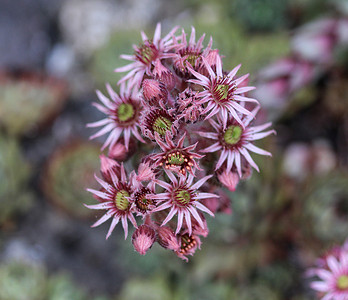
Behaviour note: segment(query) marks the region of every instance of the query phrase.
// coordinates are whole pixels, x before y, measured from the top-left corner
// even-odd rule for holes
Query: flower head
[[[206,120],[218,114],[223,122],[224,127],[226,127],[229,113],[241,126],[244,126],[238,114],[251,115],[251,112],[244,108],[240,103],[251,102],[258,103],[257,100],[243,96],[243,94],[254,89],[254,87],[238,87],[243,81],[247,79],[248,74],[236,79],[235,76],[240,67],[240,65],[236,67],[226,75],[223,72],[221,59],[218,54],[216,57],[216,72],[214,72],[210,65],[204,57],[202,57],[203,62],[209,74],[209,77],[203,75],[197,72],[192,68],[188,67],[191,72],[197,79],[191,79],[190,82],[200,85],[206,90],[199,92],[200,99],[199,104],[207,104],[203,113],[206,114]]]
[[[187,43],[185,30],[182,30],[182,34],[179,39],[181,43],[174,37],[174,44],[178,46],[175,52],[175,56],[173,58],[173,67],[175,71],[180,77],[185,78],[189,78],[192,76],[190,70],[187,68],[189,63],[196,71],[201,66],[202,62],[202,56],[206,56],[209,52],[211,48],[212,44],[212,39],[210,39],[210,42],[207,48],[203,52],[203,45],[202,45],[205,35],[204,33],[197,42],[195,41],[196,37],[195,29],[196,28],[192,27],[189,42]]]
[[[163,38],[161,38],[161,25],[162,24],[158,23],[155,31],[153,39],[149,39],[144,32],[141,33],[143,44],[139,47],[134,45],[134,55],[121,55],[121,58],[133,62],[125,66],[115,69],[115,72],[124,72],[129,71],[129,73],[118,82],[121,83],[126,81],[130,79],[130,85],[133,86],[135,85],[139,87],[145,74],[152,75],[151,70],[153,66],[157,59],[163,59],[173,57],[173,53],[168,52],[172,49],[172,37],[177,29],[177,26],[168,34]]]
[[[215,140],[216,142],[210,146],[200,151],[209,152],[222,151],[216,165],[215,170],[218,170],[226,160],[227,162],[226,172],[228,172],[235,166],[240,177],[242,177],[242,157],[254,168],[259,171],[258,167],[251,157],[248,151],[254,152],[263,155],[271,156],[272,154],[252,144],[252,141],[261,139],[275,132],[274,130],[269,130],[265,132],[260,132],[271,126],[271,123],[267,123],[259,126],[249,126],[253,116],[244,116],[240,121],[243,123],[241,124],[235,120],[229,120],[226,124],[226,126],[220,125],[213,120],[209,120],[211,125],[213,126],[217,133],[209,132],[197,132],[203,137]],[[256,108],[253,113],[257,112],[258,108]]]
[[[187,171],[193,175],[196,169],[202,170],[201,169],[195,159],[199,159],[203,157],[203,155],[200,155],[194,152],[192,152],[195,148],[197,144],[191,145],[187,147],[184,147],[184,141],[187,134],[183,134],[176,144],[174,144],[173,140],[169,131],[168,131],[165,136],[166,143],[162,141],[158,133],[155,133],[155,138],[157,143],[163,151],[159,153],[151,155],[151,158],[154,162],[154,167],[161,166],[168,170],[183,174]]]
[[[180,231],[183,226],[183,219],[185,218],[187,229],[190,236],[192,233],[192,228],[191,215],[197,221],[200,226],[204,228],[204,223],[197,211],[197,209],[207,213],[213,216],[212,212],[202,204],[199,200],[214,197],[218,197],[217,195],[208,193],[200,192],[198,190],[212,175],[205,176],[196,183],[192,184],[194,177],[192,174],[186,175],[181,175],[178,180],[172,172],[165,170],[165,172],[172,183],[170,184],[158,179],[155,180],[155,183],[167,190],[163,193],[148,196],[148,198],[158,200],[158,203],[162,202],[162,204],[152,211],[161,211],[170,208],[170,210],[162,225],[164,225],[170,221],[177,214],[177,223],[176,234]]]
[[[136,90],[125,89],[125,85],[121,85],[120,96],[113,90],[109,84],[106,85],[111,101],[98,90],[97,94],[104,106],[97,103],[94,104],[100,111],[107,115],[107,118],[101,120],[87,125],[89,127],[96,127],[105,126],[99,131],[90,137],[92,139],[103,135],[109,132],[109,135],[102,148],[103,149],[108,146],[111,148],[117,143],[122,133],[124,134],[124,141],[126,149],[128,150],[130,138],[132,133],[139,141],[145,143],[145,142],[138,132],[140,113],[142,109],[141,103]]]
[[[93,205],[85,205],[88,209],[106,210],[106,213],[96,222],[91,227],[95,227],[100,225],[110,219],[112,219],[112,221],[108,232],[106,238],[110,236],[115,227],[119,222],[121,220],[125,235],[127,239],[128,231],[128,224],[127,219],[129,219],[135,228],[137,228],[137,224],[133,215],[134,209],[134,204],[130,200],[130,196],[132,193],[132,187],[126,176],[123,164],[121,164],[119,172],[120,176],[118,176],[113,167],[108,170],[111,178],[111,183],[107,178],[101,179],[96,176],[95,177],[98,182],[102,187],[102,190],[86,189],[90,192],[97,198],[100,203]]]
[[[152,140],[155,140],[155,133],[157,133],[162,137],[166,136],[167,131],[174,135],[178,132],[176,131],[177,125],[177,121],[173,115],[170,110],[165,110],[162,108],[157,108],[155,109],[149,109],[143,112],[142,117],[142,125],[141,127],[143,135],[147,137]]]
[[[348,299],[348,252],[342,248],[337,258],[336,256],[330,255],[325,258],[325,266],[318,268],[310,270],[311,275],[315,275],[319,280],[311,282],[311,287],[315,290],[319,292],[319,294],[323,300],[334,300],[341,299],[343,300]]]

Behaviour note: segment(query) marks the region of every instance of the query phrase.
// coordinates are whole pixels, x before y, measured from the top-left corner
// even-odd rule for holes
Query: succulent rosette
[[[97,226],[112,219],[107,238],[121,220],[126,236],[129,222],[135,229],[132,238],[133,248],[143,256],[156,242],[164,248],[171,250],[180,258],[187,260],[187,255],[193,255],[209,232],[205,218],[219,212],[231,213],[229,199],[223,191],[224,187],[234,192],[239,181],[249,177],[251,168],[259,170],[249,152],[270,156],[269,152],[256,146],[254,142],[276,132],[270,128],[272,123],[252,125],[260,106],[256,99],[248,97],[248,92],[255,88],[247,85],[248,75],[237,77],[240,65],[229,71],[224,69],[218,49],[213,49],[213,41],[211,37],[207,46],[203,44],[205,35],[201,36],[196,43],[196,33],[193,27],[188,41],[184,30],[176,36],[177,27],[171,30],[169,34],[161,39],[161,26],[157,25],[153,39],[149,39],[142,33],[143,45],[134,47],[134,54],[121,56],[133,62],[127,66],[116,69],[117,72],[129,72],[119,83],[121,92],[117,93],[107,84],[110,99],[98,91],[98,96],[103,105],[95,104],[98,109],[106,115],[105,119],[89,124],[88,127],[103,127],[91,138],[96,138],[109,133],[102,149],[109,147],[109,159],[103,156],[101,173],[103,178],[95,177],[101,186],[100,190],[89,190],[100,203],[95,205],[85,205],[89,208],[107,211],[93,226]],[[132,147],[130,141],[131,134],[134,137]],[[126,151],[127,155],[122,155],[122,151]],[[130,176],[126,175],[126,167]],[[122,159],[122,163],[115,160]]]

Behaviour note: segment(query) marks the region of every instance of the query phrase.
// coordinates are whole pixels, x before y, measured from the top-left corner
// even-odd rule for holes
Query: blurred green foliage
[[[32,74],[25,74],[15,77],[9,74],[0,74],[0,123],[9,135],[19,136],[27,133],[32,130],[37,130],[38,127],[49,121],[58,113],[62,106],[65,99],[65,88],[62,82]]]
[[[51,275],[49,275],[47,271],[42,265],[18,261],[13,260],[6,263],[0,264],[0,299],[3,300],[107,300],[110,298],[103,296],[95,296],[89,295],[83,290],[77,286],[68,274],[62,273]]]
[[[28,187],[30,176],[30,168],[28,163],[24,159],[22,155],[17,140],[0,135],[0,227],[17,214],[25,212],[29,209],[33,199],[33,195]]]
[[[126,31],[119,31],[114,33],[107,44],[98,50],[96,51],[89,64],[89,69],[96,83],[96,88],[102,89],[105,87],[105,83],[109,82],[114,87],[119,79],[120,80],[126,73],[115,73],[113,69],[132,63],[120,58],[120,54],[132,54],[133,50],[132,45],[134,44],[139,45],[141,41],[141,36],[139,30],[130,30]]]
[[[83,203],[90,202],[87,200],[92,198],[85,188],[99,188],[94,178],[94,174],[98,174],[100,166],[99,158],[100,152],[99,145],[85,142],[75,142],[72,144],[68,144],[60,148],[48,159],[45,173],[42,178],[43,188],[48,198],[59,208],[73,216],[83,218],[91,216],[92,212],[84,207]]]

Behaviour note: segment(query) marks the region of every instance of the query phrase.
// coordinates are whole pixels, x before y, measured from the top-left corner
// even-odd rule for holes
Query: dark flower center
[[[338,289],[343,290],[344,290],[348,289],[348,276],[346,275],[341,275],[337,280],[337,285]]]
[[[147,188],[143,187],[139,192],[135,193],[134,197],[136,206],[140,212],[144,213],[149,209],[149,205],[153,205],[153,200],[147,199],[146,196],[147,194],[151,194],[151,191]]]
[[[128,196],[129,198],[129,193],[125,190],[121,190],[116,193],[114,201],[117,209],[123,211],[127,210],[130,204],[127,198]]]
[[[243,131],[241,127],[237,125],[232,125],[228,127],[223,135],[224,142],[229,145],[234,145],[238,143],[240,141]]]
[[[181,246],[180,253],[184,254],[184,255],[186,254],[192,249],[196,247],[197,247],[197,242],[194,236],[190,236],[187,234],[185,234],[181,236]]]

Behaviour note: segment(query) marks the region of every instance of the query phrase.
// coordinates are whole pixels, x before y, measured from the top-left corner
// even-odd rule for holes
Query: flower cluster
[[[107,239],[121,220],[126,238],[128,233],[128,220],[135,228],[132,239],[135,250],[143,255],[156,242],[164,248],[172,250],[182,259],[187,260],[187,255],[192,255],[201,244],[201,236],[206,237],[208,233],[206,215],[214,216],[216,212],[230,212],[229,201],[222,187],[234,191],[240,179],[245,179],[250,176],[252,168],[259,170],[249,152],[270,156],[270,153],[254,145],[254,141],[261,139],[273,133],[269,128],[271,123],[255,126],[251,125],[260,107],[257,100],[247,96],[248,92],[255,88],[248,86],[248,75],[237,76],[240,65],[230,71],[224,70],[218,49],[212,49],[212,38],[204,48],[204,35],[197,40],[194,27],[189,38],[183,29],[180,34],[176,35],[178,28],[174,28],[169,34],[162,38],[159,23],[151,40],[142,32],[142,45],[134,47],[134,54],[121,56],[132,63],[114,71],[119,72],[128,72],[119,82],[119,93],[115,92],[111,86],[107,85],[108,96],[103,95],[99,90],[97,94],[101,102],[94,105],[107,117],[88,126],[101,128],[91,138],[108,135],[102,147],[109,149],[108,157],[101,155],[101,178],[95,176],[101,187],[99,190],[88,189],[100,203],[86,206],[91,209],[105,210],[104,215],[92,226],[97,226],[109,220],[111,224],[107,235]],[[126,168],[131,170],[127,176]]]
[[[317,291],[319,299],[328,300],[335,300],[339,299],[344,300],[348,299],[348,241],[346,241],[343,246],[337,246],[333,248],[323,257],[317,260],[317,264],[316,268],[311,269],[307,272],[309,276],[315,276],[316,280],[311,283],[311,288]]]

